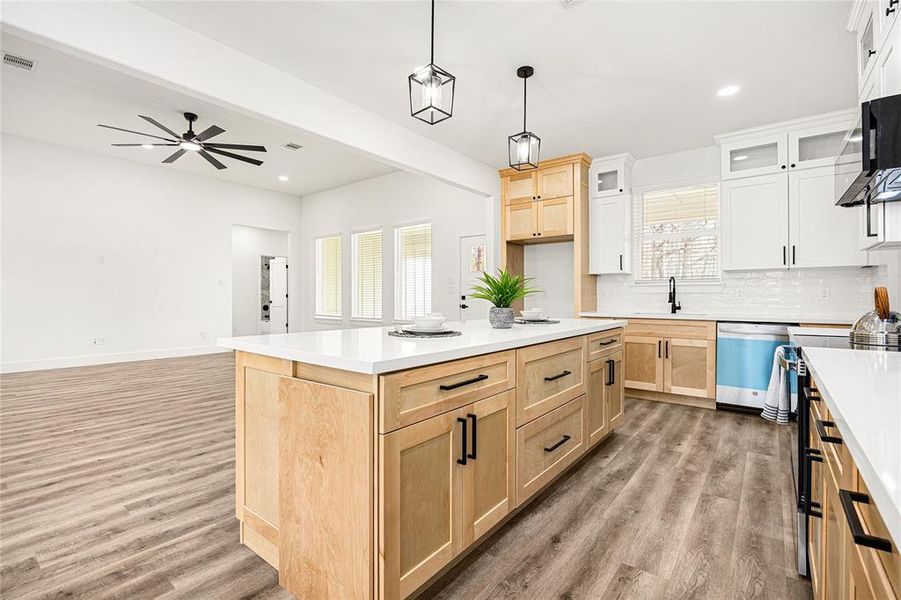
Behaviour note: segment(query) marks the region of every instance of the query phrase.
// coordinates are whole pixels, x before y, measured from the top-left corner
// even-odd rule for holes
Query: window
[[[432,281],[431,264],[431,223],[395,228],[395,319],[401,321],[410,320],[417,316],[423,316],[431,311],[431,285]]]
[[[337,318],[342,317],[342,240],[341,235],[319,238],[316,241],[316,317]]]
[[[356,233],[352,235],[352,318],[364,320],[380,320],[382,316],[382,234],[381,230]]]
[[[719,218],[718,187],[715,183],[696,186],[642,193],[638,219],[639,226],[637,239],[640,262],[639,281],[661,281],[673,276],[682,280],[715,280],[719,278]]]

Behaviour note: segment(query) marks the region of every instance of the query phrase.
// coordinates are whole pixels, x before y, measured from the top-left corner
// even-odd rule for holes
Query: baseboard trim
[[[710,409],[716,409],[716,403],[715,399],[711,399],[652,391],[634,389],[630,388],[626,388],[625,395],[629,397],[694,407]]]
[[[128,362],[228,352],[232,350],[216,346],[195,346],[191,347],[170,348],[117,353],[74,356],[18,361],[0,362],[0,373],[12,373],[30,371],[57,369],[82,366]]]

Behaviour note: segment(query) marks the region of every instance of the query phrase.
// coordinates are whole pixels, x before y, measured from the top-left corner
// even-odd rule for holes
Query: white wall
[[[314,320],[315,300],[315,268],[304,268],[302,275],[303,329],[318,329],[364,326],[368,324],[351,321],[351,248],[350,237],[353,232],[381,227],[383,231],[383,322],[388,325],[394,321],[394,275],[393,230],[395,226],[427,221],[432,222],[432,309],[456,320],[459,313],[459,237],[466,235],[485,234],[488,230],[486,205],[492,204],[485,197],[471,193],[424,176],[400,171],[334,189],[303,197],[301,204],[301,219],[302,251],[305,256],[314,256],[315,238],[341,232],[343,245],[343,320],[339,322]],[[495,258],[490,256],[488,264],[493,264]]]
[[[216,351],[215,337],[231,334],[231,228],[234,223],[289,231],[295,237],[299,231],[300,200],[296,197],[135,163],[4,134],[2,142],[2,369],[9,371]],[[106,345],[92,345],[92,337],[105,337]],[[293,290],[298,297],[299,278],[294,278]],[[299,323],[299,306],[291,320]]]
[[[231,236],[232,278],[232,335],[237,336],[270,333],[270,323],[261,320],[261,256],[278,256],[287,257],[289,252],[289,233],[285,231],[238,225],[233,225]],[[284,321],[271,329],[276,332],[284,333]],[[295,275],[289,268],[289,282]],[[303,266],[293,265],[289,261],[289,267]]]
[[[574,305],[574,246],[572,242],[561,242],[559,243],[526,245],[524,249],[524,276],[534,278],[532,284],[541,291],[524,299],[524,308],[542,307],[546,315],[553,318],[568,318],[573,315]]]
[[[870,309],[872,304],[872,288],[876,280],[898,278],[885,267],[861,268],[805,269],[750,272],[723,272],[720,283],[700,285],[680,284],[678,296],[685,312],[712,312],[766,316],[775,315],[798,315],[852,318]],[[635,161],[633,172],[633,191],[637,201],[642,190],[656,187],[686,185],[719,180],[720,173],[719,152],[716,145],[704,148]],[[632,275],[603,275],[598,277],[598,311],[659,311],[668,309],[666,285],[636,285]],[[632,260],[639,260],[636,248]]]

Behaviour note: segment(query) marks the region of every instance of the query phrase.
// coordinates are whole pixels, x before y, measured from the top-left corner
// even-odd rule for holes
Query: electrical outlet
[[[819,291],[819,299],[822,301],[829,301],[831,296],[830,288],[826,287],[822,287]]]
[[[105,337],[93,337],[92,340],[92,345],[106,345],[107,341]]]

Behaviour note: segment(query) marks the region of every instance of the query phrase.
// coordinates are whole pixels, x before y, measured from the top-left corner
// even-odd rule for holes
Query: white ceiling
[[[514,69],[528,63],[537,70],[529,86],[529,128],[542,137],[542,157],[584,150],[596,157],[630,150],[640,158],[709,145],[716,133],[853,106],[856,100],[854,35],[843,30],[850,2],[833,1],[769,2],[578,2],[565,9],[559,1],[519,2],[437,2],[436,63],[458,77],[453,119],[432,127],[410,118],[406,75],[428,61],[429,2],[412,2],[141,2],[146,8],[491,165],[506,163],[506,136],[521,130],[522,88]],[[715,91],[728,83],[743,86],[739,95],[717,98]]]
[[[397,169],[355,153],[343,146],[310,134],[276,126],[167,89],[5,33],[0,38],[3,50],[35,59],[38,66],[30,72],[6,65],[2,65],[2,118],[0,128],[5,133],[27,137],[134,161],[296,195],[303,195],[391,172]],[[160,164],[174,149],[116,148],[110,143],[155,142],[153,139],[97,127],[99,123],[166,137],[165,133],[139,118],[139,114],[150,116],[177,132],[185,132],[187,124],[182,115],[187,110],[200,116],[193,129],[198,132],[215,123],[227,131],[210,141],[262,145],[267,147],[267,153],[238,152],[265,161],[260,167],[217,156],[228,168],[216,170],[201,157],[189,152],[172,164]],[[289,142],[302,144],[302,150],[292,151],[282,147]],[[288,175],[288,182],[279,181],[279,175]]]

